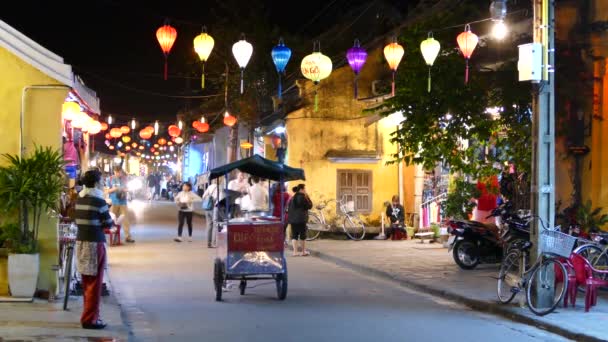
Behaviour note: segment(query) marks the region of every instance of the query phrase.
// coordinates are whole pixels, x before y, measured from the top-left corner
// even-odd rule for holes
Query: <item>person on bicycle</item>
[[[84,306],[81,318],[81,324],[84,329],[102,329],[107,325],[100,319],[100,308],[103,277],[106,261],[106,253],[104,228],[113,225],[108,206],[104,198],[103,185],[101,181],[101,173],[96,170],[86,171],[83,180],[84,188],[79,194],[75,207],[75,222],[78,227],[76,243],[77,268],[82,277]]]
[[[305,248],[307,224],[308,220],[308,212],[313,206],[312,202],[306,192],[304,184],[298,184],[298,190],[289,203],[288,216],[288,220],[291,225],[292,240],[293,246],[293,256],[307,256],[311,254]],[[298,241],[300,242],[301,252],[298,249]]]
[[[403,207],[399,202],[399,198],[397,195],[393,195],[391,200],[391,204],[387,206],[386,215],[389,218],[390,224],[389,228],[387,230],[387,240],[397,230],[401,231],[407,235],[405,228],[404,222],[405,218],[405,211]]]

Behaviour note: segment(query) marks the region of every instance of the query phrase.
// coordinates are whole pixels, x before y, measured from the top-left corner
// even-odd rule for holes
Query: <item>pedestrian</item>
[[[101,180],[101,173],[96,170],[86,171],[83,179],[84,189],[80,192],[76,201],[74,217],[78,228],[76,240],[76,251],[77,269],[81,275],[84,306],[80,321],[83,329],[103,329],[106,325],[100,317],[100,308],[103,284],[103,278],[106,261],[106,253],[104,228],[113,225],[108,206],[104,198],[103,184]]]
[[[289,202],[292,197],[285,190],[284,184],[280,184],[273,193],[272,202],[273,203],[272,216],[276,217],[281,218],[281,208],[283,211],[283,221],[284,223],[283,228],[286,244],[288,244],[289,239],[287,235],[288,217],[287,211]],[[294,196],[296,192],[297,192],[298,188],[294,186]]]
[[[399,196],[395,195],[391,198],[391,202],[387,207],[385,215],[389,218],[390,225],[387,231],[387,239],[391,237],[397,230],[401,231],[407,238],[407,233],[405,229],[404,223],[405,217],[405,211],[403,207],[399,202]]]
[[[151,201],[154,199],[155,189],[155,177],[154,173],[149,173],[148,177],[147,178],[148,196],[148,200]]]
[[[116,217],[116,223],[120,225],[125,234],[125,241],[128,243],[135,243],[130,233],[130,224],[128,216],[127,197],[127,182],[126,177],[121,167],[122,166],[114,166],[114,175],[110,177],[107,184],[109,196],[111,201],[111,206],[110,210]]]
[[[241,205],[242,197],[248,194],[248,185],[244,172],[238,171],[235,179],[231,180],[228,184],[228,190],[234,191],[234,192],[239,194],[239,196],[234,202],[234,211],[233,209],[234,216],[240,217],[242,208]]]
[[[313,207],[312,202],[306,192],[304,184],[298,184],[298,190],[290,201],[288,211],[288,220],[291,226],[293,249],[293,256],[307,256],[311,254],[306,250],[305,246],[308,215],[308,211]],[[301,248],[301,253],[298,249],[298,241]]]
[[[260,178],[254,175],[251,179],[252,185],[248,188],[248,192],[250,200],[248,211],[260,212],[269,210],[269,200],[268,189],[263,186],[260,182]]]
[[[195,194],[192,190],[192,185],[187,182],[182,185],[182,190],[175,197],[175,201],[178,206],[179,210],[178,215],[178,236],[173,240],[177,242],[182,242],[182,233],[185,220],[188,227],[188,241],[192,243],[192,228],[193,206],[193,202],[201,202],[202,198]]]
[[[160,172],[158,172],[155,174],[154,185],[154,189],[155,187],[154,194],[154,198],[155,200],[159,200],[161,195],[161,187],[160,183],[162,176]]]
[[[217,231],[218,231],[215,225],[218,221],[218,210],[217,205],[220,200],[225,198],[223,186],[224,183],[220,178],[219,191],[218,193],[218,186],[217,181],[215,182],[211,181],[202,196],[203,202],[203,208],[205,216],[207,231],[208,248],[214,248],[216,245]],[[219,198],[217,197],[219,192]]]
[[[170,197],[168,193],[168,189],[167,184],[168,186],[168,180],[166,176],[161,174],[159,183],[160,185],[160,197],[163,198],[169,199]]]

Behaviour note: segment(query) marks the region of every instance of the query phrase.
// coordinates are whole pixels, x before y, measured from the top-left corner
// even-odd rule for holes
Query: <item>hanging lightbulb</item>
[[[181,131],[183,128],[183,124],[182,120],[179,120],[178,122],[178,126]]]
[[[492,35],[495,39],[500,40],[504,39],[508,33],[508,29],[504,22],[505,21],[500,20],[495,22],[493,27],[492,30]]]
[[[111,115],[108,115],[108,117],[107,121],[109,125],[111,125],[113,121],[113,119]]]
[[[206,121],[205,117],[203,115],[200,120],[201,123],[205,123]]]
[[[132,119],[131,124],[131,128],[133,131],[136,127],[136,123],[135,119]]]
[[[154,135],[158,135],[159,127],[158,121],[156,121],[154,125]]]

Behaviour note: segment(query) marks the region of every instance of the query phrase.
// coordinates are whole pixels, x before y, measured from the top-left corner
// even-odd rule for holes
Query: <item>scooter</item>
[[[486,223],[470,220],[451,220],[447,222],[448,228],[448,233],[451,235],[448,241],[448,252],[452,252],[454,260],[459,267],[466,270],[474,269],[478,264],[499,263],[502,259],[504,253],[508,250],[507,246],[516,241],[520,235],[525,235],[523,231],[518,230],[515,219],[509,204],[503,204],[493,210],[491,214],[486,218],[495,217],[500,217],[501,227],[491,223]],[[505,243],[506,239],[510,242]]]

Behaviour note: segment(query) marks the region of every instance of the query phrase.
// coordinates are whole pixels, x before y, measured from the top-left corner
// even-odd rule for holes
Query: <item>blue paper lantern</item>
[[[285,46],[282,38],[280,38],[278,45],[273,48],[271,52],[272,59],[279,74],[278,93],[278,97],[280,100],[282,91],[281,80],[281,73],[284,73],[287,64],[291,56],[291,49]]]

